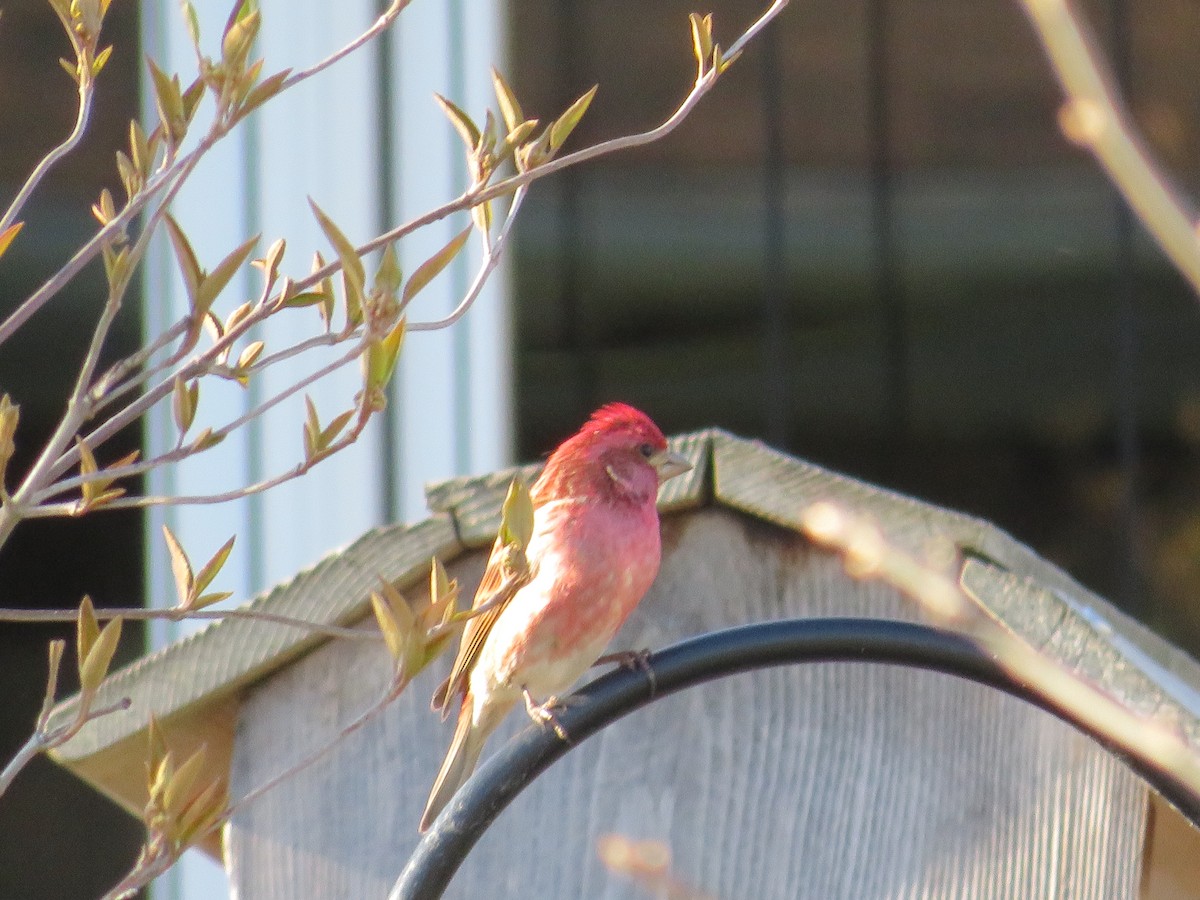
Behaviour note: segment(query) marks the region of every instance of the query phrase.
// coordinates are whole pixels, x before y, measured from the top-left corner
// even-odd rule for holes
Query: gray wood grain
[[[541,778],[504,813],[468,858],[448,895],[465,898],[620,898],[644,896],[603,869],[595,855],[596,840],[605,833],[663,840],[671,847],[676,875],[721,898],[880,898],[1104,898],[1132,897],[1138,888],[1147,791],[1119,762],[1054,718],[994,691],[944,676],[889,667],[839,664],[791,667],[737,676],[653,704],[577,748]],[[380,718],[347,740],[322,762],[280,786],[235,818],[226,835],[231,872],[239,899],[383,897],[417,841],[416,823],[451,730],[427,709],[440,670],[426,674]],[[885,586],[849,582],[836,559],[811,550],[797,534],[727,511],[711,508],[664,520],[664,571],[614,646],[655,648],[684,636],[749,621],[800,615],[860,615],[913,618],[913,609]],[[252,688],[241,709],[231,776],[235,797],[318,745],[374,700],[387,678],[388,663],[377,645],[335,640]],[[475,552],[451,566],[462,579],[477,578],[483,554]],[[502,732],[525,726],[515,714]]]

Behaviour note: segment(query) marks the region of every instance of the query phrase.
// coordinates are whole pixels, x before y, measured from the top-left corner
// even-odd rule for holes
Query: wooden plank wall
[[[878,666],[839,664],[771,670],[727,679],[653,704],[576,749],[516,800],[469,855],[448,897],[633,898],[639,892],[608,873],[595,856],[596,840],[608,832],[667,843],[679,878],[720,898],[955,898],[1070,897],[1079,900],[1136,896],[1147,807],[1146,789],[1121,764],[1064,724],[1005,695],[945,676]],[[275,789],[232,821],[226,839],[236,896],[250,898],[384,897],[417,841],[416,823],[451,730],[428,711],[428,696],[441,672],[427,674],[383,716],[351,737],[322,762]],[[911,608],[884,586],[848,582],[835,559],[813,552],[796,534],[712,507],[664,519],[664,572],[618,642],[620,647],[659,647],[684,636],[748,621],[800,615],[863,615],[914,618]],[[333,641],[253,689],[242,708],[232,773],[232,792],[238,796],[321,743],[378,696],[389,669],[381,646]],[[461,557],[451,568],[468,583],[479,576],[480,553]],[[527,724],[514,714],[506,733]]]

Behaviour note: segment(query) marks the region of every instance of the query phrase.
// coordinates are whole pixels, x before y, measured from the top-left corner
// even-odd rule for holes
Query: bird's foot
[[[656,680],[654,671],[650,663],[651,652],[647,647],[637,650],[626,650],[603,655],[597,659],[593,665],[615,664],[627,670],[640,672],[646,675],[650,685],[651,695],[656,692]]]
[[[555,714],[555,710],[564,708],[572,703],[576,702],[577,698],[559,698],[555,696],[549,697],[545,702],[538,704],[526,688],[522,690],[528,715],[537,724],[551,727],[559,739],[565,742],[570,742],[569,736]]]

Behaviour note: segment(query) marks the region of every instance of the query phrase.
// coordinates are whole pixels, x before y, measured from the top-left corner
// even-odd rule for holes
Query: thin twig
[[[672,114],[658,126],[647,131],[612,139],[551,160],[524,172],[516,174],[485,187],[470,189],[458,197],[379,235],[355,249],[361,255],[375,251],[447,216],[515,192],[519,188],[563,169],[620,151],[636,148],[661,140],[675,130],[712,88],[722,74],[711,68],[697,80],[689,93]],[[730,47],[726,54],[727,59],[739,52],[789,5],[790,0],[774,0],[766,10]],[[297,291],[302,291],[341,270],[340,260],[334,260],[294,284]]]
[[[815,541],[843,555],[847,571],[855,577],[881,580],[920,604],[927,614],[967,635],[1020,682],[1050,702],[1053,707],[1070,711],[1072,721],[1100,736],[1107,745],[1117,748],[1137,748],[1140,755],[1185,787],[1200,801],[1200,755],[1174,726],[1129,710],[1101,688],[1033,647],[991,616],[985,615],[960,586],[956,571],[944,571],[890,544],[877,524],[868,516],[858,516],[832,503],[819,502],[805,509],[802,518],[804,532]]]
[[[1060,121],[1068,137],[1088,149],[1178,270],[1188,280],[1196,292],[1200,294],[1200,244],[1197,239],[1196,216],[1153,163],[1121,103],[1110,76],[1102,69],[1101,57],[1080,16],[1063,0],[1020,0],[1053,66],[1067,99]]]
[[[32,172],[0,220],[0,233],[4,232],[16,219],[32,194],[55,165],[78,146],[86,131],[90,118],[94,97],[94,83],[89,66],[83,64],[83,57],[77,59],[77,70],[79,74],[79,100],[76,119],[72,130],[66,139],[43,157]]]
[[[73,719],[67,723],[51,731],[47,731],[41,727],[37,728],[31,736],[0,773],[0,796],[5,792],[22,769],[40,753],[62,745],[75,735],[87,723],[93,720],[112,713],[128,709],[130,705],[130,698],[124,697],[103,707],[81,706]]]
[[[218,121],[192,151],[176,160],[174,167],[160,171],[147,181],[140,192],[73,255],[71,259],[0,324],[0,345],[8,340],[27,320],[44,306],[97,255],[106,244],[129,225],[151,199],[175,179],[180,168],[189,163],[193,166],[203,158],[211,148],[240,122],[240,118],[229,121]],[[411,0],[396,0],[363,35],[308,69],[295,73],[286,79],[278,94],[329,67],[377,36],[390,25]]]
[[[141,621],[162,620],[172,621],[238,619],[263,622],[296,628],[332,638],[376,641],[380,636],[372,631],[328,624],[246,608],[219,610],[212,609],[182,610],[176,608],[152,609],[140,608],[96,608],[95,615],[99,622],[119,617],[124,619]],[[75,622],[79,616],[76,610],[41,610],[0,608],[0,622]]]
[[[514,194],[504,222],[494,241],[485,238],[485,255],[479,270],[473,282],[456,308],[444,318],[428,322],[416,322],[408,325],[408,331],[429,331],[442,329],[452,326],[466,313],[499,263],[512,225],[528,190],[526,185],[518,188]]]
[[[345,739],[363,727],[380,714],[408,685],[408,680],[401,679],[392,683],[378,701],[340,729],[337,734],[309,754],[231,803],[219,822],[214,824],[214,829],[230,818],[238,811],[253,802],[278,785],[319,761],[327,755]]]

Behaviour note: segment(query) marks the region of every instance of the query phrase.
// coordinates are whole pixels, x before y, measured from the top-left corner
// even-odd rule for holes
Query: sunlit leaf
[[[284,83],[291,73],[290,67],[275,73],[259,82],[246,96],[242,103],[240,112],[244,114],[250,112],[269,100],[281,90]]]
[[[514,477],[502,507],[501,533],[506,535],[508,543],[516,543],[522,550],[527,547],[532,536],[534,520],[534,514],[531,496],[523,481]]]
[[[229,538],[213,556],[201,568],[194,576],[191,593],[196,596],[204,591],[219,572],[227,560],[236,540],[236,535]]]
[[[506,81],[498,70],[493,67],[491,71],[493,84],[497,98],[500,111],[506,125],[507,130],[511,132],[523,122],[525,117],[515,95]]]
[[[85,693],[94,693],[106,676],[119,641],[123,622],[120,616],[108,621],[99,633],[81,665],[79,674],[81,691]]]
[[[393,659],[398,662],[402,659],[407,640],[406,633],[403,631],[392,607],[379,593],[372,592],[370,596],[373,610],[376,620],[389,652]]]
[[[389,297],[394,297],[398,291],[402,280],[402,273],[399,263],[394,243],[389,243],[384,249],[375,278],[373,287],[375,291]]]
[[[259,239],[257,234],[232,251],[215,267],[213,271],[202,279],[197,290],[195,305],[200,311],[207,311],[232,278],[249,257]]]
[[[100,628],[94,611],[94,607],[90,596],[86,595],[82,599],[77,615],[76,631],[77,647],[77,663],[82,666],[82,661],[86,659],[100,632]]]
[[[161,794],[161,803],[163,810],[173,817],[177,817],[184,807],[195,784],[206,763],[207,751],[206,745],[202,744],[167,778]]]
[[[20,409],[19,405],[13,404],[9,396],[6,392],[0,396],[0,492],[2,494],[7,467],[15,451],[15,434],[19,424]]]
[[[231,69],[241,69],[244,65],[261,23],[261,15],[258,10],[252,9],[238,16],[226,30],[222,42],[222,59]]]
[[[461,250],[474,227],[470,225],[454,237],[442,248],[417,267],[404,287],[401,300],[402,305],[406,304],[443,270]]]
[[[352,409],[344,412],[335,417],[320,433],[320,442],[323,448],[327,448],[342,431],[355,413],[357,411]]]
[[[550,150],[555,153],[565,142],[586,112],[598,89],[598,85],[595,85],[572,104],[553,124],[550,129]]]
[[[480,133],[479,129],[468,115],[453,102],[441,95],[435,93],[435,98],[447,116],[465,144],[469,155],[473,154],[480,141]]]
[[[344,287],[346,292],[347,318],[349,324],[356,325],[362,322],[362,303],[365,287],[365,268],[354,247],[338,227],[310,197],[309,203],[323,231],[338,255],[342,266]]]
[[[182,378],[177,376],[173,385],[172,408],[173,417],[181,440],[193,423],[198,403],[199,385],[197,379],[188,384]]]
[[[169,554],[180,607],[186,608],[193,595],[193,587],[194,579],[192,567],[186,553],[170,528],[164,523],[162,530]]]
[[[368,388],[377,389],[384,387],[390,380],[394,372],[406,331],[406,321],[402,318],[383,338],[370,342],[366,352],[366,373],[365,377]]]
[[[698,77],[702,77],[709,66],[712,55],[712,26],[713,22],[711,14],[703,15],[694,12],[689,14],[694,54],[698,64]]]
[[[204,275],[189,241],[182,229],[171,215],[167,214],[164,218],[164,223],[183,276],[185,287],[193,312],[196,310],[196,301]]]
[[[199,50],[200,39],[201,35],[199,20],[194,5],[188,0],[183,0],[182,5],[190,39],[192,44],[195,49]]]
[[[259,340],[247,345],[239,356],[237,364],[238,369],[243,370],[249,369],[257,360],[264,350],[265,345],[263,341]]]

